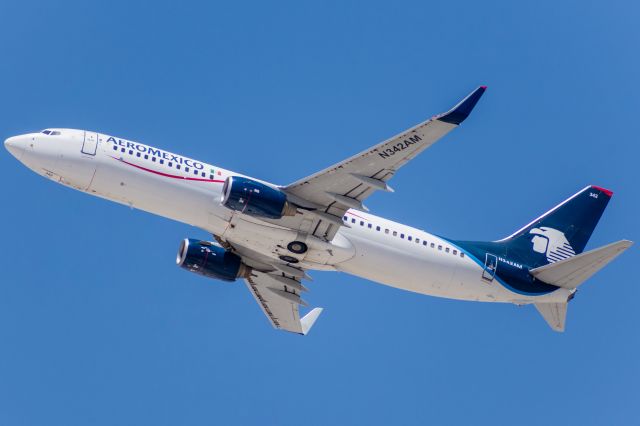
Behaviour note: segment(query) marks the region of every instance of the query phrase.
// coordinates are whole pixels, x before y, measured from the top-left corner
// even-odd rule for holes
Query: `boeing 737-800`
[[[504,239],[491,242],[460,241],[438,236],[370,214],[362,202],[376,191],[393,191],[387,183],[400,168],[466,120],[485,90],[480,86],[452,109],[326,169],[285,186],[276,185],[143,144],[91,131],[55,128],[8,138],[4,144],[13,156],[35,172],[74,189],[201,228],[213,236],[208,240],[185,238],[180,244],[176,261],[180,267],[206,277],[228,281],[241,278],[274,328],[306,335],[323,309],[316,307],[300,318],[299,307],[308,305],[301,297],[308,290],[303,281],[309,279],[308,270],[340,271],[416,293],[462,300],[534,305],[554,330],[564,331],[567,305],[583,282],[633,244],[624,240],[585,252],[585,247],[613,192],[591,184]]]

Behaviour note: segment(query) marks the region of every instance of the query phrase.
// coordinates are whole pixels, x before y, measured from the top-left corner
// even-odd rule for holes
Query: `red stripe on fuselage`
[[[111,158],[126,164],[145,171],[165,177],[176,179],[181,179],[185,180],[206,182],[219,183],[223,183],[225,180],[214,180],[203,178],[195,178],[176,175],[169,174],[161,172],[140,166],[126,161],[120,158],[115,157],[111,156]]]
[[[347,211],[346,214],[350,214],[350,215],[366,220],[370,220],[366,218],[358,215],[349,211]]]

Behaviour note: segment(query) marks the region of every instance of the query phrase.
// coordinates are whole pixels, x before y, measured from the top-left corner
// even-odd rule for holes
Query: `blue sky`
[[[5,137],[53,126],[90,129],[150,144],[283,185],[330,165],[446,109],[481,83],[490,87],[467,122],[399,172],[392,182],[396,193],[374,195],[367,203],[373,213],[453,238],[487,240],[501,238],[590,183],[613,189],[614,196],[589,244],[591,248],[623,238],[638,240],[639,122],[638,5],[632,2],[343,2],[166,2],[6,1],[1,3],[0,132]],[[272,330],[242,283],[211,282],[175,267],[174,254],[182,237],[207,237],[203,231],[81,194],[42,179],[3,151],[0,161],[3,202],[0,212],[4,242],[0,248],[0,424],[7,425],[426,424],[628,424],[638,420],[640,364],[637,251],[634,247],[583,286],[570,307],[566,334],[554,334],[532,308],[453,301],[407,293],[338,273],[314,273],[309,302],[326,308],[311,334],[304,338]]]

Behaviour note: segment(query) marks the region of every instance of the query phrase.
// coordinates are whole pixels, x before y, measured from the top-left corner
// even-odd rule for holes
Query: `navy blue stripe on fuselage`
[[[557,290],[557,287],[545,284],[536,291],[528,291],[521,289],[515,287],[499,276],[499,267],[498,267],[494,276],[494,281],[496,281],[505,288],[514,293],[527,296],[540,296],[545,295]],[[439,237],[455,247],[476,263],[483,271],[485,268],[485,262],[480,260],[468,250],[455,243],[455,241],[445,238]],[[490,253],[500,257],[502,256],[497,253]]]

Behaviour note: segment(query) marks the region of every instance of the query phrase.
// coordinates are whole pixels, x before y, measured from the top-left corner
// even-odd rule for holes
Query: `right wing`
[[[317,308],[311,310],[301,318],[299,311],[299,305],[307,307],[307,302],[301,298],[301,294],[309,291],[302,283],[302,280],[311,280],[310,276],[300,267],[280,262],[243,245],[225,242],[224,248],[231,251],[240,257],[247,270],[243,277],[248,288],[260,308],[274,328],[304,335],[308,333],[323,309]]]
[[[307,306],[307,304],[300,296],[302,292],[308,291],[299,280],[293,277],[288,277],[283,271],[276,271],[268,273],[253,270],[249,277],[245,278],[245,282],[262,310],[272,324],[274,328],[304,335],[308,333],[322,311],[322,307],[313,309],[301,319],[299,315],[299,305]]]

